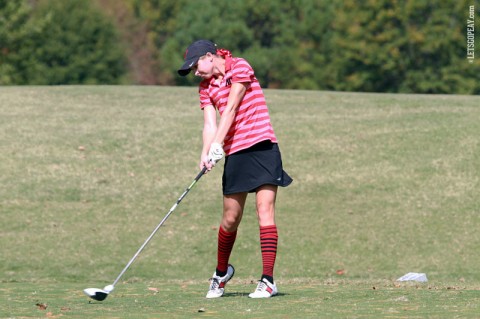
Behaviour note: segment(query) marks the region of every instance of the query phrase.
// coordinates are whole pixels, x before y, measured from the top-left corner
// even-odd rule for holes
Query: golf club
[[[159,229],[173,212],[179,204],[187,194],[193,187],[197,182],[205,173],[207,169],[205,166],[201,171],[195,178],[178,199],[175,204],[171,207],[169,211],[138,250],[135,254],[130,260],[112,284],[106,286],[102,289],[96,288],[88,288],[83,290],[86,295],[91,298],[97,301],[102,301],[107,298],[108,294],[113,291],[116,284],[146,246],[156,233]]]

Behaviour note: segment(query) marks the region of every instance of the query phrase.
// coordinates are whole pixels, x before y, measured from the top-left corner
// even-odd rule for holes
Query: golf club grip
[[[204,175],[207,170],[207,168],[205,165],[203,168],[196,177],[195,180],[196,181],[197,181]]]
[[[162,220],[156,227],[150,235],[145,241],[142,245],[137,251],[114,281],[112,285],[115,286],[116,284],[142,251],[150,241],[159,229],[173,212],[181,201],[187,195],[190,190],[196,183],[205,173],[208,167],[204,167],[201,171],[195,178],[193,181],[185,190]]]

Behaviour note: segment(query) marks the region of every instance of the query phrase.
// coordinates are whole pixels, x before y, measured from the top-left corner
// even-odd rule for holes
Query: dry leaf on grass
[[[37,306],[39,310],[45,310],[47,309],[47,305],[42,303],[37,303],[36,306]]]

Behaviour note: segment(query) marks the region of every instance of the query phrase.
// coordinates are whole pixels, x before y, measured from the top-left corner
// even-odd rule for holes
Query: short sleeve
[[[202,81],[199,86],[200,107],[203,111],[203,108],[209,105],[213,105],[213,102],[210,97],[208,87],[208,82],[204,81]]]
[[[232,83],[242,83],[249,82],[247,83],[253,82],[255,77],[253,68],[250,65],[247,61],[241,58],[238,58],[232,65]]]

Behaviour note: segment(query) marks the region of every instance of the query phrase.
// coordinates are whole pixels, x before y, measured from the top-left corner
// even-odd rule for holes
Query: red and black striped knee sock
[[[262,278],[266,278],[268,280],[273,283],[273,273],[276,256],[277,250],[278,234],[276,225],[266,226],[260,227],[260,241],[262,257],[263,267],[263,271]]]
[[[217,259],[217,263],[216,274],[221,277],[222,277],[227,273],[228,265],[229,258],[235,242],[237,231],[231,232],[226,231],[220,226],[218,234],[218,244]]]

